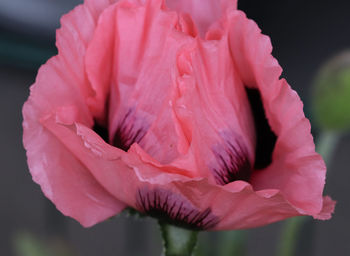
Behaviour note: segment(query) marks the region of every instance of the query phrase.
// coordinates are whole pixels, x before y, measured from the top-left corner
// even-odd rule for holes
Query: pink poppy
[[[282,69],[271,54],[272,48],[269,37],[262,35],[257,25],[236,8],[235,0],[84,0],[86,1],[61,19],[62,26],[57,32],[58,54],[41,67],[28,99],[23,108],[24,145],[27,151],[28,163],[33,178],[62,213],[77,220],[84,226],[91,226],[121,212],[127,206],[177,225],[195,229],[240,229],[264,225],[293,216],[310,215],[317,219],[330,219],[335,203],[328,197],[322,197],[326,169],[322,158],[316,153],[309,122],[304,116],[302,102],[284,79],[279,79]]]

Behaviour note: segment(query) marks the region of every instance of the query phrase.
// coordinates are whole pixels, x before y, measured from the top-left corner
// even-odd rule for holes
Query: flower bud
[[[313,90],[313,113],[316,121],[321,129],[332,131],[343,131],[350,130],[350,51],[346,51],[335,57],[325,64],[320,70],[314,81]]]

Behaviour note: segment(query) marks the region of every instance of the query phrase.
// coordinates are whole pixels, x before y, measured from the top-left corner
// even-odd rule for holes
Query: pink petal
[[[166,3],[169,8],[180,13],[187,13],[191,16],[199,31],[203,37],[212,25],[213,25],[225,16],[225,12],[228,10],[237,9],[237,0],[166,0]]]
[[[243,181],[237,181],[229,184],[224,187],[216,186],[211,185],[204,181],[195,181],[176,185],[182,194],[192,202],[196,202],[198,208],[203,209],[208,207],[212,210],[212,214],[219,217],[220,222],[212,229],[219,230],[243,229],[261,226],[293,216],[300,215],[291,205],[286,202],[281,194],[276,191],[267,191],[263,193],[256,193],[249,184]]]
[[[178,56],[177,67],[179,71],[178,85],[178,93],[174,99],[174,110],[177,118],[181,125],[190,146],[190,153],[194,155],[197,166],[197,176],[208,177],[213,177],[213,170],[221,172],[222,166],[222,159],[232,164],[228,159],[231,153],[237,157],[233,151],[238,150],[241,157],[246,158],[251,164],[254,160],[255,142],[255,134],[251,111],[244,87],[240,80],[238,75],[235,70],[227,45],[227,41],[223,39],[219,41],[207,41],[197,40],[195,46],[188,49],[183,49]],[[236,149],[230,149],[231,146]]]
[[[323,200],[323,207],[320,213],[319,214],[314,216],[315,219],[323,220],[327,220],[331,218],[335,208],[336,202],[332,200],[329,196],[325,196]]]
[[[45,124],[47,118],[51,116],[54,123],[67,124],[77,120],[91,127],[92,119],[83,97],[76,86],[79,80],[70,73],[65,71],[69,69],[60,55],[51,59],[40,69],[36,82],[31,88],[31,93],[29,99],[23,107],[23,128],[24,132],[23,139],[27,154],[29,168],[35,182],[39,184],[45,194],[57,207],[63,213],[76,219],[84,226],[91,226],[118,213],[123,209],[124,205],[113,197],[97,182],[86,168],[83,162],[79,161],[62,142],[68,137],[60,136],[48,130]]]
[[[260,92],[267,117],[271,128],[278,137],[272,157],[272,164],[264,170],[254,172],[252,183],[255,190],[276,189],[281,190],[281,195],[301,213],[305,214],[316,215],[320,212],[323,206],[323,200],[322,196],[325,180],[325,174],[326,168],[322,159],[315,151],[313,139],[311,135],[309,122],[304,116],[302,103],[297,95],[284,80],[278,80],[282,70],[278,63],[271,55],[272,46],[268,37],[261,34],[259,29],[253,21],[247,19],[242,12],[236,11],[230,14],[229,41],[233,58],[245,85],[251,88],[257,88]]]
[[[210,213],[209,222],[216,218],[215,224],[207,228],[218,230],[241,229],[261,226],[287,218],[305,214],[303,210],[298,209],[292,203],[287,201],[281,191],[277,189],[266,189],[255,192],[251,185],[243,181],[236,181],[224,186],[213,185],[203,178],[193,178],[178,174],[178,172],[172,173],[166,172],[163,166],[156,166],[134,154],[134,149],[126,153],[107,144],[95,133],[82,125],[77,125],[77,131],[60,126],[71,134],[65,141],[67,147],[85,163],[98,181],[112,194],[130,206],[142,211],[144,207],[139,203],[138,191],[145,189],[149,191],[165,191],[172,199],[166,202],[178,205],[184,204],[186,207],[179,212],[185,214],[191,211],[204,212],[209,209]],[[330,217],[330,212],[333,212],[334,204],[330,199],[326,198],[321,212],[313,217],[320,219],[326,219]],[[154,200],[152,193],[150,198]],[[166,211],[162,214],[166,217]],[[106,156],[101,159],[101,155]],[[151,204],[155,204],[155,200]]]
[[[167,191],[170,195],[174,195],[179,204],[183,203],[187,205],[192,205],[193,210],[200,212],[208,210],[210,213],[207,221],[211,222],[215,218],[215,225],[209,227],[209,229],[218,230],[230,230],[251,228],[265,225],[291,217],[303,215],[303,213],[296,209],[293,204],[285,200],[284,195],[278,190],[274,189],[258,191],[254,191],[251,185],[243,181],[237,181],[229,184],[223,187],[215,185],[211,185],[206,179],[200,179],[188,181],[180,180],[172,182],[168,184],[158,184],[155,188]],[[315,216],[316,219],[329,219],[334,209],[334,202],[326,196],[321,213]],[[186,212],[188,209],[182,209],[180,215]],[[140,206],[136,205],[136,208],[140,210]]]
[[[177,147],[179,136],[173,121],[173,115],[170,101],[175,87],[175,72],[176,56],[179,49],[194,39],[178,31],[185,26],[179,26],[179,20],[178,15],[162,10],[162,1],[149,1],[144,5],[124,1],[107,9],[101,16],[94,37],[89,46],[86,57],[86,66],[89,78],[94,88],[104,88],[105,92],[101,98],[106,98],[109,89],[109,132],[111,144],[118,145],[120,139],[123,145],[118,146],[127,150],[134,142],[139,143],[145,151],[160,162],[165,163],[172,161],[178,154]]]
[[[105,143],[97,134],[87,127],[81,124],[77,124],[74,126],[60,124],[56,122],[54,117],[52,116],[43,121],[44,125],[49,131],[54,133],[75,158],[84,164],[89,171],[93,174],[95,179],[112,195],[128,205],[141,211],[145,210],[140,205],[140,199],[139,195],[140,191],[145,189],[154,190],[163,190],[172,198],[172,202],[181,205],[182,211],[184,203],[190,208],[185,211],[194,211],[203,212],[202,207],[213,197],[203,197],[203,203],[195,200],[182,191],[183,187],[188,188],[193,185],[185,182],[193,182],[198,179],[189,178],[175,173],[163,172],[159,167],[152,164],[143,162],[139,157],[131,152],[126,153]],[[201,187],[198,183],[198,187],[193,189],[199,192]],[[169,203],[168,198],[164,202]],[[213,218],[218,219],[214,215]],[[166,216],[166,211],[163,215]]]
[[[70,72],[72,77],[76,78],[76,86],[80,88],[80,93],[89,101],[90,107],[94,114],[104,107],[103,102],[91,99],[97,94],[100,95],[100,91],[104,88],[98,88],[91,86],[86,76],[84,60],[87,48],[93,36],[99,16],[103,11],[106,8],[110,5],[118,1],[119,0],[86,0],[84,4],[78,6],[72,11],[65,15],[61,19],[61,28],[57,30],[56,38],[57,42],[56,42],[60,58],[61,58],[64,64],[71,67],[64,72]]]
[[[115,198],[117,198],[121,201],[130,206],[135,206],[136,200],[137,190],[145,184],[154,183],[158,185],[165,184],[178,180],[187,180],[191,179],[176,173],[170,173],[164,172],[157,166],[143,162],[139,156],[130,152],[125,152],[106,143],[94,131],[82,124],[69,125],[57,123],[54,116],[50,116],[43,121],[44,127],[54,134],[71,154],[84,165],[86,169],[90,172],[98,183]]]

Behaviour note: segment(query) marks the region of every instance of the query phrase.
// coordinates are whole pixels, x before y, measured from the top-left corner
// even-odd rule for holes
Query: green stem
[[[277,256],[295,256],[297,249],[298,241],[301,236],[301,232],[304,224],[308,221],[308,217],[302,216],[287,220],[284,227],[278,252]],[[327,131],[321,133],[318,139],[318,142],[316,146],[316,151],[321,154],[325,161],[328,166],[330,166],[333,155],[341,135],[339,133],[331,132],[325,132]]]
[[[163,239],[164,249],[164,256],[191,256],[193,252],[196,245],[197,241],[198,232],[185,229],[168,224],[160,221],[159,223]]]
[[[219,233],[219,238],[218,255],[223,256],[242,256],[246,255],[246,231],[242,230],[235,230],[231,231],[223,231]]]
[[[292,256],[296,255],[296,247],[298,240],[298,234],[299,234],[302,227],[307,218],[308,217],[302,216],[301,217],[297,217],[290,219],[285,222],[284,228],[281,239],[281,242],[279,246],[278,256]]]

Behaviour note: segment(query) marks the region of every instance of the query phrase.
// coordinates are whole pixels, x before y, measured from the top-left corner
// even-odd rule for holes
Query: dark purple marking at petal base
[[[224,185],[237,180],[249,181],[252,171],[251,163],[248,158],[248,153],[245,147],[237,141],[233,144],[228,140],[223,146],[217,147],[213,151],[217,161],[216,167],[212,168],[213,173],[217,183],[220,185]]]
[[[140,142],[147,132],[149,126],[139,118],[137,118],[134,110],[130,109],[119,122],[119,124],[115,132],[111,144],[109,140],[109,135],[108,124],[108,119],[106,122],[107,124],[101,125],[96,119],[92,129],[106,142],[127,152],[133,143],[140,143]]]
[[[147,128],[144,124],[140,124],[140,120],[136,120],[135,113],[136,112],[131,109],[130,109],[121,120],[115,132],[112,145],[121,149],[125,151],[129,151],[128,150],[133,143],[139,143],[145,135],[148,129]]]
[[[219,218],[217,216],[213,215],[210,208],[200,211],[189,202],[181,196],[166,190],[160,189],[155,189],[149,190],[148,188],[138,189],[136,197],[136,206],[138,210],[150,216],[173,225],[174,225],[193,230],[206,230],[211,229],[219,222]]]

